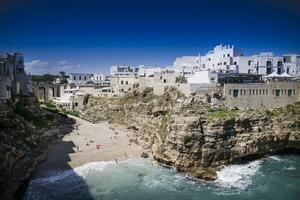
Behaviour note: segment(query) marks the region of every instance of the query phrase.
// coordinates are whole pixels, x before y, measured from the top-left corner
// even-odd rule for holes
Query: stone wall
[[[215,85],[209,84],[191,84],[187,83],[181,84],[178,83],[174,84],[160,83],[157,83],[153,84],[153,93],[158,96],[160,96],[164,94],[165,87],[173,87],[186,96],[190,96],[192,94],[199,94],[203,95],[207,94],[212,95],[213,93],[218,91],[217,87]]]
[[[239,84],[225,84],[224,89],[224,95],[226,99],[225,102],[227,106],[234,107],[252,108],[256,109],[263,108],[269,108],[282,107],[287,105],[292,104],[300,100],[299,96],[300,84],[299,82],[269,82],[267,83],[261,83]]]

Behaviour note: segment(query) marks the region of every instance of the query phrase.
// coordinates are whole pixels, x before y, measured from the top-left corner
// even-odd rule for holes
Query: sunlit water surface
[[[147,199],[180,200],[184,199],[189,200],[199,199],[212,200],[227,199],[276,200],[300,200],[300,156],[294,155],[282,155],[280,156],[270,156],[266,161],[255,161],[241,165],[234,165],[223,168],[218,174],[219,179],[213,182],[193,180],[172,170],[153,164],[150,160],[140,159],[121,162],[118,165],[114,162],[99,162],[89,163],[75,169],[58,173],[56,172],[50,172],[47,178],[33,179],[30,183],[24,198],[26,200],[68,200],[85,199],[108,200],[145,200]]]

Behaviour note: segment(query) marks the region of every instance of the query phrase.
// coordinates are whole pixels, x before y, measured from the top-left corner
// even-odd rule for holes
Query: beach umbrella
[[[282,77],[286,77],[287,78],[292,77],[292,76],[288,74],[285,72],[280,75]]]

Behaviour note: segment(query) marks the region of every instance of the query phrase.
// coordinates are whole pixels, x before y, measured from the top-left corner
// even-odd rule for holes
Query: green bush
[[[224,109],[220,109],[208,108],[207,111],[207,117],[211,118],[215,119],[213,118],[219,119],[228,118],[232,118],[237,117],[238,113],[238,111],[234,110]]]

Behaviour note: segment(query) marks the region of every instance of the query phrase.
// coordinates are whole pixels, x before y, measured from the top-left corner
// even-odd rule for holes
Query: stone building
[[[137,77],[133,75],[129,75],[127,76],[111,76],[111,84],[110,82],[111,92],[116,96],[122,96],[128,93],[132,92],[138,88],[138,84],[137,86],[138,81]]]
[[[12,53],[14,54],[6,53],[1,53],[0,56],[0,100],[10,99],[12,96],[17,95],[28,95],[28,82],[29,84],[24,68],[24,59],[22,54],[18,53]]]
[[[111,66],[110,69],[110,76],[137,76],[139,72],[139,67],[134,67],[126,65],[120,65],[118,66]]]
[[[69,84],[82,85],[83,85],[90,81],[91,77],[93,76],[92,74],[78,73],[71,73],[70,72],[69,77],[67,80]]]
[[[287,105],[292,104],[300,100],[299,91],[300,93],[300,82],[288,81],[269,81],[261,83],[229,84],[225,84],[223,94],[226,100],[225,101],[226,105],[231,107],[256,108],[254,109],[261,108],[269,108],[282,107]]]

